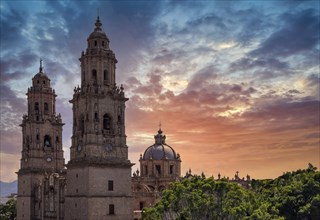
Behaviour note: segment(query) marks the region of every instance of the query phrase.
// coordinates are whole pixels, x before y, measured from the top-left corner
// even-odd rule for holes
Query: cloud
[[[67,158],[70,143],[72,116],[71,106],[68,102],[72,97],[74,86],[80,83],[80,64],[78,60],[82,50],[86,49],[86,39],[93,30],[96,17],[95,10],[99,8],[103,28],[110,40],[110,46],[118,58],[117,71],[117,82],[124,83],[126,94],[130,99],[127,103],[126,125],[131,162],[138,162],[139,154],[154,142],[153,137],[161,120],[169,143],[182,155],[183,172],[190,167],[196,172],[215,173],[219,171],[226,175],[233,175],[235,167],[251,174],[256,178],[273,177],[285,170],[299,168],[310,162],[319,161],[314,152],[318,145],[313,138],[318,121],[316,108],[319,104],[318,49],[317,35],[319,8],[314,2],[281,3],[275,8],[271,2],[258,3],[246,1],[236,5],[223,1],[206,2],[178,1],[137,2],[111,1],[58,1],[24,2],[6,1],[1,3],[2,10],[1,19],[3,34],[1,41],[1,134],[6,136],[2,142],[7,144],[3,151],[20,158],[14,149],[19,148],[18,141],[11,142],[10,137],[22,136],[18,125],[21,121],[21,116],[27,112],[25,94],[33,76],[38,70],[40,56],[44,61],[44,67],[58,96],[56,105],[65,123],[63,137],[64,148]]]
[[[271,34],[265,41],[261,42],[260,46],[256,49],[250,52],[250,55],[257,57],[286,57],[295,55],[299,53],[313,49],[317,44],[319,35],[317,31],[316,31],[320,25],[318,17],[319,17],[319,13],[314,9],[307,9],[302,11],[289,13],[287,12],[279,16],[279,20],[283,20],[284,24],[281,29]]]

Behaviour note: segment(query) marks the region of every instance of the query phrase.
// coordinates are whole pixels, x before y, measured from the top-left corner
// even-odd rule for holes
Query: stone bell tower
[[[115,80],[116,74],[116,65],[117,61],[113,52],[109,47],[109,40],[105,33],[101,27],[102,25],[98,17],[95,24],[95,29],[89,36],[87,40],[87,48],[85,52],[83,51],[80,58],[81,68],[81,86],[75,87],[73,97],[71,101],[73,108],[73,127],[72,144],[70,150],[70,160],[67,166],[67,174],[66,219],[132,219],[131,168],[133,164],[128,159],[128,148],[126,144],[125,123],[125,102],[129,99],[124,96],[124,90],[122,86],[118,87]]]
[[[55,92],[50,85],[50,80],[43,70],[41,60],[39,71],[32,79],[32,85],[28,90],[27,94],[28,104],[28,114],[24,115],[23,120],[21,125],[23,138],[22,149],[22,157],[19,171],[17,172],[18,176],[17,219],[60,219],[64,216],[63,209],[64,183],[64,161],[62,143],[62,127],[63,125],[60,114],[56,115],[55,106],[56,96]]]

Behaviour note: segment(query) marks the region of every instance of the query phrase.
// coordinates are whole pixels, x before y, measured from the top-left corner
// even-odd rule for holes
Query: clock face
[[[106,143],[106,150],[108,151],[112,151],[113,147],[112,143]]]
[[[81,151],[82,147],[80,143],[77,147],[77,151]]]
[[[47,162],[51,162],[52,160],[52,158],[51,157],[47,157],[46,161],[47,159]]]

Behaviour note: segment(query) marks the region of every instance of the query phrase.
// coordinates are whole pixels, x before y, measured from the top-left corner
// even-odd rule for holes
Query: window
[[[104,41],[102,41],[102,45],[104,48]]]
[[[109,81],[108,76],[108,71],[106,70],[104,70],[104,79],[105,81]]]
[[[81,131],[81,135],[85,134],[84,133],[84,116],[82,115],[80,116],[79,125],[79,131]]]
[[[44,112],[47,113],[49,109],[48,107],[48,103],[44,103]]]
[[[56,136],[56,142],[59,142],[59,136]]]
[[[96,81],[97,79],[97,72],[94,68],[92,71],[92,79]]]
[[[114,215],[115,213],[115,209],[114,204],[110,204],[109,207],[109,215]]]
[[[51,147],[51,139],[49,135],[45,135],[44,138],[44,146],[47,147]]]
[[[169,174],[173,174],[173,172],[174,168],[173,170],[174,166],[172,165],[170,165],[170,167]]]
[[[37,140],[41,139],[39,138],[39,134],[36,135],[36,140]]]
[[[43,80],[43,84],[45,84],[45,80]]]
[[[85,81],[85,71],[83,71],[82,74],[82,80]]]
[[[121,122],[121,117],[122,116],[118,115],[118,124],[122,123]]]
[[[145,175],[148,175],[148,168],[146,164],[144,167],[145,171]]]
[[[159,165],[155,165],[157,173],[158,174],[160,175],[161,173],[161,166]]]
[[[34,110],[37,111],[39,111],[39,103],[37,101],[34,106]]]
[[[109,180],[108,183],[108,191],[113,191],[113,180]]]
[[[111,119],[108,114],[105,114],[103,118],[103,128],[106,130],[111,130]]]
[[[94,41],[94,45],[97,46],[97,41]]]
[[[139,204],[140,208],[141,211],[144,207],[144,202],[140,202]]]
[[[98,114],[99,113],[95,112],[94,117],[95,121],[99,120],[98,119]]]

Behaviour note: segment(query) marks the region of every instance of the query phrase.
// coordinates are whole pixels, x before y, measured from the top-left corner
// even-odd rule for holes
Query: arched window
[[[97,41],[94,41],[94,45],[97,46]]]
[[[49,108],[48,107],[48,103],[44,103],[44,112],[47,113],[48,113]]]
[[[161,175],[161,165],[155,165],[156,170],[156,174]]]
[[[79,131],[81,131],[81,135],[85,134],[84,133],[84,116],[82,115],[80,116],[79,125]]]
[[[111,119],[109,115],[107,114],[106,113],[103,117],[103,129],[107,130],[111,130]]]
[[[109,80],[108,71],[106,70],[104,70],[104,80],[108,82]]]
[[[97,72],[94,68],[92,71],[92,78],[95,82],[97,79]]]
[[[37,111],[39,111],[39,103],[37,101],[34,106],[34,110]]]
[[[98,113],[96,112],[95,111],[94,116],[95,121],[98,121]]]
[[[104,48],[104,41],[102,41],[102,45]]]
[[[44,146],[47,147],[51,147],[51,139],[49,135],[45,135],[44,138]]]

